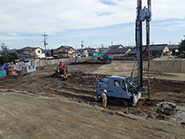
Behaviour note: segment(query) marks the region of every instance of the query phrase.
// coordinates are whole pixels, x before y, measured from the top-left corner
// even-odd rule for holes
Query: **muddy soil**
[[[95,98],[96,93],[95,92],[96,87],[93,82],[96,77],[104,78],[107,75],[114,75],[115,71],[121,73],[125,68],[125,73],[130,72],[129,69],[132,69],[132,64],[129,62],[125,62],[115,61],[110,64],[79,64],[68,65],[68,73],[71,73],[71,77],[69,77],[66,81],[61,78],[55,78],[51,76],[54,72],[54,67],[41,68],[35,72],[30,73],[26,74],[18,75],[7,76],[0,79],[0,88],[8,90],[8,89],[19,90],[23,92],[27,92],[31,94],[34,94],[40,97],[46,97],[53,98],[53,95],[56,95],[60,98],[76,103],[92,107],[96,107],[101,108],[101,101],[96,103]],[[117,111],[121,112],[124,114],[131,114],[145,118],[150,119],[158,120],[171,121],[178,124],[183,126],[184,120],[178,117],[172,118],[178,113],[178,109],[175,109],[176,113],[168,114],[164,111],[156,111],[159,107],[156,105],[160,102],[170,102],[174,103],[178,106],[185,107],[185,90],[185,82],[183,81],[160,79],[153,78],[151,81],[151,99],[148,99],[148,94],[146,93],[142,94],[141,100],[139,102],[139,106],[126,106],[119,103],[115,103],[115,101],[108,101],[108,105],[105,111],[112,111],[109,113],[113,113]],[[102,70],[102,67],[105,67],[103,71],[110,69],[109,74],[105,74],[99,71]],[[119,64],[119,68],[114,69],[112,64]],[[144,80],[143,84],[147,87],[147,80]]]

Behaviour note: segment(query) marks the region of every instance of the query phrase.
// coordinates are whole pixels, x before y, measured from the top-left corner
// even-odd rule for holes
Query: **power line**
[[[73,42],[80,42],[78,41],[74,41],[63,39],[58,38],[50,36],[48,37],[50,38],[62,41]]]

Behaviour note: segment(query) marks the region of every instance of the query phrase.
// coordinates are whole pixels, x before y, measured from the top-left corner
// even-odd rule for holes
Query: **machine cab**
[[[125,98],[129,99],[131,97],[128,94],[128,78],[126,77],[117,76],[113,75],[114,76],[108,76],[100,82],[98,84],[97,94],[100,95],[102,94],[104,89],[108,90],[107,91],[107,96],[114,97]]]

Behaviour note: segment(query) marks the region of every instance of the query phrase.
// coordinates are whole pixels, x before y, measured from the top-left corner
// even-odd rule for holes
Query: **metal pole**
[[[136,31],[135,29],[136,35],[135,33],[136,37],[135,35],[136,39],[136,45],[137,53],[136,57],[137,55],[138,69],[138,73],[137,77],[138,83],[138,88],[139,90],[142,84],[141,81],[141,64],[142,66],[141,61],[141,46],[140,48],[141,44],[142,38],[141,34],[142,36],[142,31],[141,29],[142,25],[140,17],[141,17],[141,6],[142,8],[141,4],[141,0],[137,0],[137,10],[136,25],[136,29],[135,27]]]
[[[44,33],[43,36],[44,36],[44,40],[45,52],[45,60],[47,56],[46,53],[46,44],[47,46],[46,40],[47,34]]]
[[[143,59],[142,48],[142,22],[140,19],[140,88],[144,87],[143,86],[143,68],[142,63]],[[142,1],[140,0],[140,4],[139,8],[141,11],[142,7]],[[140,14],[141,14],[141,13],[140,12]]]
[[[142,12],[141,14],[142,8],[142,2],[141,0],[137,0],[137,12],[136,27],[136,43],[137,53],[138,69],[138,89],[141,89],[143,86],[143,82],[142,84],[143,79],[142,68],[142,22],[141,18]]]
[[[148,53],[148,98],[150,98],[150,26],[149,21],[146,21],[146,28],[147,32],[146,30],[147,34],[147,39]]]
[[[150,98],[150,18],[149,16],[146,20],[146,27],[147,33],[146,36],[147,34],[147,38],[148,52],[148,98]],[[151,0],[148,0],[148,11],[151,12]]]

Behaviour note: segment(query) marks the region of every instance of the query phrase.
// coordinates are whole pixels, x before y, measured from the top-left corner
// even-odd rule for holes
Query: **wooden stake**
[[[8,89],[7,82],[6,84],[6,91]]]
[[[54,96],[54,90],[52,90],[53,94],[53,103],[55,101]]]
[[[140,116],[140,104],[138,99],[138,113]]]
[[[38,97],[38,92],[36,90],[36,97]]]
[[[128,115],[128,107],[126,107],[126,115]]]

